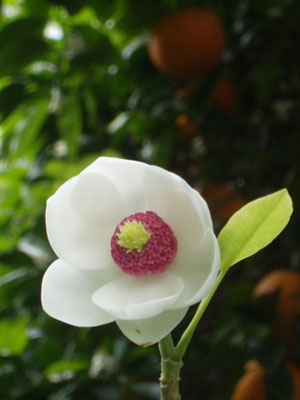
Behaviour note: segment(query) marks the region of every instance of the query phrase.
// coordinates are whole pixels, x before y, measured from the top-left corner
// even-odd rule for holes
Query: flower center
[[[170,226],[161,218],[155,213],[151,211],[143,213],[137,213],[126,218],[121,221],[116,228],[111,240],[111,254],[114,261],[125,273],[134,276],[154,275],[163,273],[166,269],[171,264],[177,253],[177,240]]]
[[[130,221],[126,221],[123,225],[120,226],[120,233],[117,233],[118,241],[118,245],[126,249],[128,254],[134,250],[141,252],[145,244],[149,242],[151,235],[151,233],[147,231],[142,223],[135,220]]]

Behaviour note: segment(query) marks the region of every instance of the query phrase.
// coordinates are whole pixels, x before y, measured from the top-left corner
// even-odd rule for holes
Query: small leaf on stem
[[[233,265],[242,260],[254,254],[269,244],[278,236],[288,223],[293,210],[292,201],[286,188],[253,201],[243,207],[232,216],[220,233],[218,239],[221,251],[221,270],[226,271]]]

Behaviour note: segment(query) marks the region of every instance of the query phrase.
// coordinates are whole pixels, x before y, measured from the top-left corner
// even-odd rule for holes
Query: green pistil
[[[147,231],[142,223],[136,221],[135,219],[131,221],[127,221],[124,225],[120,226],[120,233],[117,234],[118,239],[119,239],[117,243],[122,247],[127,249],[127,253],[129,253],[136,249],[140,253],[145,245],[150,241],[151,233]]]

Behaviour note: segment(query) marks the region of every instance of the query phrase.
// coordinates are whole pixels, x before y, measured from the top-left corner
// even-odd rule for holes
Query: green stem
[[[161,400],[180,400],[181,398],[179,391],[180,370],[183,364],[182,359],[192,338],[195,330],[207,307],[224,277],[227,271],[222,270],[219,275],[213,289],[201,302],[192,320],[187,328],[184,332],[176,347],[174,347],[171,333],[159,342],[159,348],[161,356],[161,376],[160,380],[161,396]]]
[[[184,332],[182,336],[174,350],[177,358],[181,359],[184,355],[191,340],[195,330],[207,307],[216,291],[227,271],[226,272],[222,271],[219,275],[214,287],[210,293],[201,302],[192,320],[187,328]]]
[[[161,356],[161,375],[160,380],[161,396],[161,400],[180,400],[181,398],[179,391],[180,370],[183,365],[181,359],[177,357],[173,343],[172,338],[170,334],[159,342],[159,348]]]

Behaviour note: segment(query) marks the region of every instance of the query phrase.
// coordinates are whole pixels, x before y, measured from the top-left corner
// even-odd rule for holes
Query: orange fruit
[[[183,113],[178,115],[175,121],[175,125],[182,137],[187,138],[192,138],[196,136],[199,132],[199,130],[196,124],[190,120],[189,116]]]
[[[300,273],[289,270],[277,270],[270,273],[261,279],[256,286],[253,293],[254,299],[264,295],[270,295],[279,291],[279,295],[275,313],[276,322],[275,322],[276,334],[287,338],[291,338],[295,321],[300,311]]]
[[[224,77],[220,78],[216,85],[213,96],[213,103],[216,109],[224,113],[232,118],[235,116],[236,110],[236,102],[235,104],[236,96],[236,87],[230,78],[224,76]]]
[[[211,212],[213,220],[214,220],[220,223],[220,225],[224,224],[233,214],[246,204],[245,200],[232,185],[227,184],[210,182],[204,188],[201,194],[207,202]]]
[[[251,361],[252,366],[248,367],[248,362],[245,367],[246,372],[238,382],[234,389],[231,400],[268,400],[266,387],[264,381],[265,372],[265,368],[261,366],[255,361]],[[291,363],[287,361],[286,366],[287,370],[291,377],[292,378],[294,394],[293,396],[293,400],[300,400],[300,371],[298,367]],[[287,399],[281,399],[284,400],[289,400]]]
[[[158,23],[154,30],[149,43],[149,55],[152,62],[157,68],[166,73],[178,77],[186,77],[205,73],[214,70],[220,63],[225,48],[226,36],[221,23],[217,17],[209,11],[199,8],[187,8],[163,17]]]
[[[265,369],[256,362],[256,364],[249,367],[247,363],[245,367],[246,372],[240,379],[236,385],[231,399],[234,400],[267,400],[266,390],[263,379],[265,373]]]

